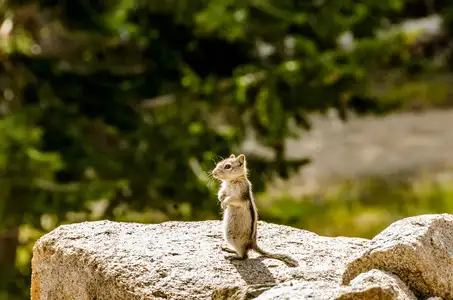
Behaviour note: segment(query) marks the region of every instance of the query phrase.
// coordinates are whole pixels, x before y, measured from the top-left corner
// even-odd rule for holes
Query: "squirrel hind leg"
[[[222,246],[222,250],[226,251],[227,252],[237,254],[233,256],[229,256],[229,259],[239,260],[243,260],[248,258],[248,249],[246,246],[232,245],[234,249],[234,250],[224,246]]]
[[[237,252],[234,250],[228,247],[222,245],[221,248],[221,250],[226,251],[224,252],[232,253],[236,254]]]
[[[240,247],[240,249],[237,249],[237,253],[239,258],[241,259],[245,259],[248,258],[248,253],[247,255],[248,250],[247,247],[243,246],[245,247]]]

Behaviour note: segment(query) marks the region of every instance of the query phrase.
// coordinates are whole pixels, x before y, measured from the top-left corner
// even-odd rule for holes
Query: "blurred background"
[[[221,218],[215,193],[218,185],[208,175],[215,163],[231,153],[246,153],[261,219],[305,229],[327,236],[353,236],[370,238],[396,219],[418,214],[452,212],[453,188],[452,182],[453,148],[453,2],[445,0],[364,0],[360,1],[218,0],[89,0],[0,0],[0,299],[29,299],[30,261],[33,244],[41,236],[61,224],[101,219],[154,223],[170,220],[203,220]]]

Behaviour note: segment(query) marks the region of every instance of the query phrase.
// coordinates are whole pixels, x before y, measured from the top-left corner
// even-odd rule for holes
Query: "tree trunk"
[[[16,251],[19,243],[18,236],[19,231],[17,226],[12,228],[1,231],[0,234],[0,290],[5,290],[11,282],[15,280],[15,273]]]

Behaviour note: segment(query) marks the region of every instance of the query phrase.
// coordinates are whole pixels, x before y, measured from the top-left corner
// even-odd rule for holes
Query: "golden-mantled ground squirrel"
[[[236,259],[247,259],[249,250],[254,250],[264,256],[267,257],[280,260],[293,267],[297,266],[296,261],[286,255],[268,253],[257,246],[257,228],[258,214],[252,191],[252,186],[247,177],[246,159],[245,155],[241,154],[236,157],[233,153],[229,158],[225,159],[218,163],[212,173],[213,177],[223,182],[218,193],[218,198],[224,211],[223,221],[224,223],[224,240],[234,249],[222,246],[222,250],[238,255],[229,258]]]

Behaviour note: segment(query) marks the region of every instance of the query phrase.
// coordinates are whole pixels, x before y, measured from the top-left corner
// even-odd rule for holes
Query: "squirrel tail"
[[[252,245],[252,249],[254,250],[263,256],[266,257],[279,260],[285,263],[287,266],[292,267],[297,267],[298,265],[297,261],[296,261],[289,256],[288,255],[271,253],[268,252],[261,249],[257,244],[255,240]]]

